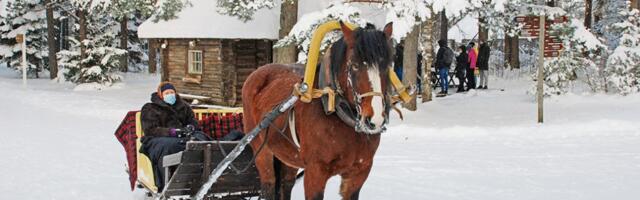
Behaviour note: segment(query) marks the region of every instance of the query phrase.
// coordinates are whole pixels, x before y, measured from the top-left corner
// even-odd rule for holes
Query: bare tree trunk
[[[479,28],[478,37],[480,41],[488,41],[488,35],[489,31],[485,23],[486,23],[486,20],[484,16],[482,16],[478,19],[479,23],[478,26]]]
[[[511,47],[512,55],[510,64],[512,67],[513,68],[518,69],[520,68],[519,49],[519,36],[517,35],[513,37],[512,38]]]
[[[505,34],[504,45],[505,53],[504,57],[505,61],[505,64],[508,64],[510,69],[516,69],[520,68],[519,53],[519,37],[517,36],[510,36],[507,34]]]
[[[84,44],[84,40],[88,39],[87,38],[87,28],[86,15],[86,11],[84,10],[78,10],[79,30],[80,52],[81,58],[83,60],[87,59],[86,47]],[[80,62],[81,68],[85,68],[84,63]]]
[[[148,52],[148,58],[149,56],[148,65],[148,73],[152,74],[155,73],[156,73],[157,63],[157,40],[155,39],[149,39],[148,42],[148,47],[149,45]]]
[[[288,34],[296,23],[297,21],[298,0],[286,0],[281,4],[280,27],[279,34],[279,38],[282,38],[288,35]],[[274,59],[273,59],[275,63],[295,63],[297,59],[297,49],[295,45],[290,45],[274,49]]]
[[[584,25],[587,29],[591,29],[592,25],[592,10],[593,0],[585,0],[585,16]]]
[[[504,47],[504,64],[510,66],[505,66],[506,69],[507,67],[511,69],[514,67],[510,65],[511,61],[512,54],[511,49],[511,44],[512,40],[510,36],[505,31],[504,38],[503,49]]]
[[[433,45],[435,40],[434,39],[436,34],[434,33],[435,25],[437,21],[435,16],[431,16],[427,21],[423,23],[422,28],[422,35],[423,43],[422,41],[423,49],[423,75],[422,90],[423,88],[422,97],[422,103],[427,102],[432,100],[431,74],[431,67],[434,60],[434,50]]]
[[[441,20],[440,25],[440,39],[443,40],[448,40],[448,20],[446,15],[446,11],[444,10],[440,12],[440,16]]]
[[[417,81],[417,60],[418,40],[419,26],[415,26],[412,30],[407,36],[404,41],[403,64],[403,81],[405,85],[410,86],[415,86]],[[417,109],[416,104],[416,95],[412,95],[410,102],[404,104],[404,107],[409,110],[414,111]]]
[[[58,49],[56,44],[55,33],[55,29],[53,12],[53,8],[51,4],[51,0],[45,0],[46,12],[47,33],[48,51],[48,60],[50,75],[50,79],[56,78],[58,73],[58,67],[56,53],[57,55]]]
[[[631,0],[630,10],[631,8],[631,10],[635,9],[639,9],[640,7],[640,1],[638,0]]]
[[[556,6],[555,1],[556,0],[547,0],[546,2],[547,6],[551,7],[555,7]]]
[[[119,48],[123,50],[127,51],[124,55],[121,56],[119,62],[120,66],[120,70],[123,72],[127,72],[128,71],[128,25],[127,27],[128,22],[128,18],[125,14],[120,21],[120,29],[121,27],[120,36],[120,44]]]

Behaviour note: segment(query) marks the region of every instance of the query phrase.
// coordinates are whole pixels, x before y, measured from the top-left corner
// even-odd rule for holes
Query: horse
[[[346,123],[335,114],[326,115],[321,99],[314,99],[308,103],[298,101],[294,104],[293,109],[275,119],[269,128],[262,131],[251,143],[255,157],[255,164],[260,176],[262,198],[270,200],[291,198],[291,192],[296,180],[298,169],[304,169],[304,194],[306,199],[323,199],[325,186],[329,178],[336,175],[341,175],[340,193],[343,199],[358,200],[360,191],[368,176],[372,167],[373,159],[380,142],[380,136],[388,122],[389,109],[391,101],[389,92],[391,88],[389,74],[393,52],[391,43],[392,23],[387,24],[383,30],[376,30],[373,25],[352,30],[340,21],[343,37],[332,45],[326,54],[331,56],[321,62],[336,76],[331,81],[335,83],[336,95],[343,99],[355,116],[355,125]],[[244,114],[244,131],[247,132],[257,126],[263,116],[292,94],[293,85],[301,82],[302,76],[293,66],[280,64],[269,64],[260,67],[249,75],[242,88],[242,94]],[[298,147],[294,140],[299,141]]]

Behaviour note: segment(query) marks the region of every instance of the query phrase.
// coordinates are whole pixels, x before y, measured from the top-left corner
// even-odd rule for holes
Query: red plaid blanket
[[[132,191],[135,187],[135,183],[137,179],[137,173],[136,138],[137,140],[136,131],[136,113],[140,111],[129,111],[115,132],[115,136],[122,145],[125,151],[129,170],[129,179]],[[236,113],[210,113],[204,115],[201,121],[199,121],[199,125],[202,131],[215,139],[218,139],[224,136],[233,130],[243,131],[242,117],[243,117],[242,113],[234,114]]]
[[[223,137],[229,133],[233,130],[237,130],[241,131],[243,130],[242,117],[242,113],[227,113],[223,114],[219,113],[211,113],[205,115],[199,122],[203,132],[207,134],[216,140]]]
[[[136,141],[137,138],[136,133],[136,113],[139,111],[129,111],[115,132],[115,136],[118,140],[123,146],[125,151],[128,165],[129,169],[129,179],[131,186],[132,191],[135,187],[135,183],[137,178],[137,172]]]

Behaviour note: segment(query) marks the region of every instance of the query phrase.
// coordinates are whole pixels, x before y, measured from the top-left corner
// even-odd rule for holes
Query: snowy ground
[[[640,126],[637,122],[640,115],[640,95],[624,97],[601,95],[589,96],[571,95],[546,99],[546,121],[544,125],[536,125],[535,101],[524,93],[530,83],[525,81],[493,80],[492,87],[506,89],[473,92],[457,94],[420,105],[418,113],[405,111],[405,121],[394,120],[384,136],[376,157],[373,170],[361,193],[362,199],[482,199],[500,200],[529,199],[638,199],[640,194]],[[130,192],[124,167],[125,155],[113,133],[126,111],[139,109],[158,82],[158,77],[138,74],[127,74],[125,83],[118,88],[100,91],[73,91],[73,85],[51,83],[47,80],[30,80],[28,86],[22,87],[15,73],[0,66],[0,123],[2,139],[0,143],[0,193],[3,199],[141,199],[141,192]],[[326,194],[327,199],[338,199],[339,178],[334,178],[329,183]],[[294,199],[302,199],[302,187],[299,183],[294,190]]]

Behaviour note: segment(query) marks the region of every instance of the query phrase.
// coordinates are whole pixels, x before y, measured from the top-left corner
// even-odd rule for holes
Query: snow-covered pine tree
[[[640,12],[636,9],[630,11],[624,10],[620,11],[620,15],[622,18],[622,22],[614,23],[610,29],[620,37],[615,40],[618,42],[614,50],[609,56],[607,60],[607,66],[605,70],[610,87],[614,88],[619,93],[623,95],[640,91],[640,18]]]
[[[9,62],[11,67],[16,71],[21,72],[21,46],[14,41],[18,34],[26,33],[27,57],[27,67],[28,77],[33,78],[39,78],[39,72],[48,69],[46,57],[47,58],[48,54],[46,20],[45,9],[41,0],[16,0],[7,4],[7,16],[3,20],[5,25],[0,28],[0,37],[2,41],[0,52],[4,54],[3,57]]]
[[[192,6],[192,4],[188,1],[190,0],[158,0],[154,6],[155,14],[153,20],[157,22],[157,21],[162,20],[168,20],[176,18],[178,12],[182,10],[185,6]]]
[[[273,8],[276,4],[275,0],[240,0],[242,1],[234,0],[218,0],[218,12],[226,15],[235,16],[244,21],[251,20],[253,16],[256,11],[262,8]],[[284,0],[282,1],[288,1]]]
[[[128,22],[128,55],[128,61],[129,71],[141,71],[147,69],[146,62],[148,62],[148,52],[144,48],[147,44],[147,40],[142,40],[138,38],[137,29],[148,17],[142,15],[142,14],[135,13],[129,17]]]
[[[140,40],[137,36],[137,27],[149,17],[155,8],[152,1],[146,0],[113,0],[109,6],[110,13],[120,24],[120,32],[118,33],[120,40],[120,47],[118,48],[128,50],[127,57],[121,57],[120,64],[121,71],[140,71],[145,68],[144,64],[148,59],[147,53],[142,46],[145,45],[146,41]]]
[[[301,17],[291,30],[288,35],[275,44],[276,48],[287,45],[293,44],[298,45],[299,49],[301,50],[298,55],[298,62],[305,63],[307,59],[312,36],[318,26],[328,21],[335,20],[340,20],[362,26],[366,26],[366,21],[360,18],[360,10],[347,4],[343,4],[341,3],[335,3],[323,10],[307,14]],[[340,38],[341,34],[336,32],[332,32],[327,34],[322,43],[321,49],[325,49],[330,44],[336,41]]]
[[[573,81],[577,80],[576,70],[580,67],[583,67],[583,60],[580,52],[575,51],[574,42],[572,39],[576,28],[567,23],[554,25],[550,29],[550,33],[558,36],[565,48],[558,57],[545,59],[544,74],[545,79],[544,82],[544,87],[545,96],[565,94],[570,87]]]
[[[4,64],[3,63],[7,64],[7,67],[10,67],[9,61],[8,57],[9,59],[13,53],[13,46],[15,43],[15,39],[13,39],[2,37],[11,30],[11,28],[6,22],[6,20],[0,20],[0,64]],[[5,12],[4,10],[0,10],[0,12]],[[4,17],[5,16],[0,16],[0,17]]]
[[[80,38],[86,38],[80,41],[72,38],[72,44],[70,50],[61,51],[58,54],[64,75],[66,79],[77,84],[88,83],[97,83],[108,86],[122,79],[117,73],[119,64],[118,58],[126,53],[126,50],[118,49],[118,44],[116,39],[118,31],[119,25],[115,19],[109,15],[107,2],[78,1],[72,4],[79,15],[77,19]],[[91,15],[83,15],[83,13],[91,11]],[[89,3],[98,3],[96,4],[87,4]]]

